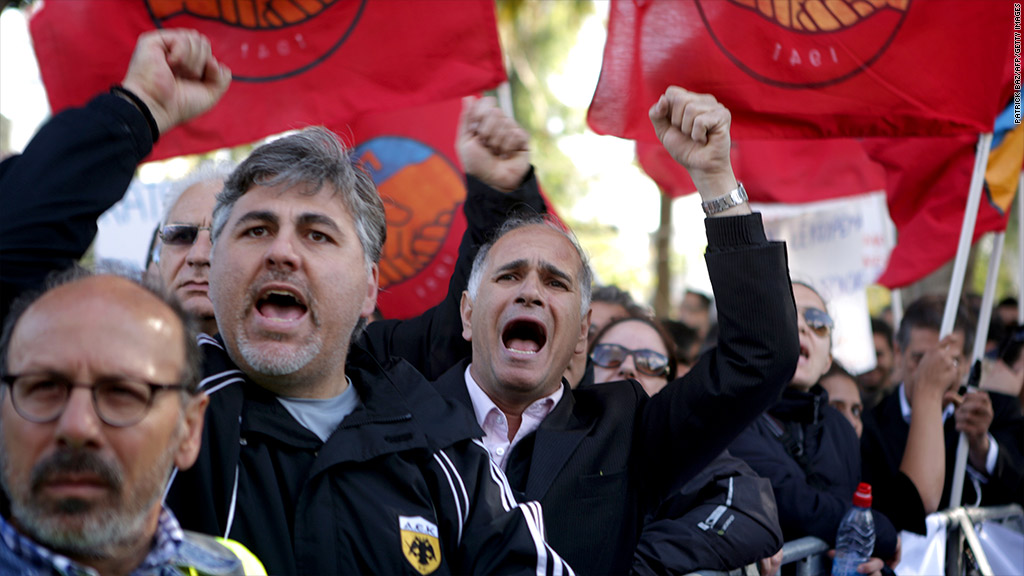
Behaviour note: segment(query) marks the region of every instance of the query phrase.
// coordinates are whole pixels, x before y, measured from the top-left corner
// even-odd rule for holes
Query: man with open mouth
[[[437,382],[439,390],[473,408],[492,458],[504,470],[518,498],[540,501],[544,505],[548,542],[582,574],[628,574],[644,513],[699,471],[775,399],[793,374],[799,353],[794,299],[790,288],[784,244],[767,242],[759,215],[750,213],[745,192],[733,175],[729,157],[729,112],[712,97],[671,87],[649,111],[658,137],[676,160],[687,168],[704,201],[709,246],[706,257],[718,307],[720,330],[718,349],[705,355],[686,376],[667,385],[655,398],[649,398],[638,381],[628,380],[572,389],[563,376],[574,352],[584,352],[590,323],[589,305],[592,275],[585,254],[570,232],[543,218],[507,222],[494,241],[479,250],[462,304],[463,336],[472,344],[472,357],[455,366]]]
[[[380,359],[388,344],[359,337],[376,303],[379,262],[385,237],[385,208],[372,181],[333,134],[321,128],[309,128],[257,148],[228,178],[214,208],[209,294],[220,331],[216,338],[200,338],[205,355],[204,388],[211,397],[202,450],[194,467],[177,475],[166,500],[187,528],[229,536],[251,548],[274,574],[353,574],[572,573],[563,560],[544,542],[542,513],[538,503],[516,504],[500,472],[477,442],[479,430],[468,411],[446,400],[408,362]]]

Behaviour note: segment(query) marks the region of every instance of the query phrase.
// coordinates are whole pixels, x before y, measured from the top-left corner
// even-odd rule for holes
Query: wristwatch
[[[701,203],[706,216],[713,216],[731,208],[746,203],[748,199],[748,195],[742,183],[737,182],[737,188],[726,194],[717,197]]]

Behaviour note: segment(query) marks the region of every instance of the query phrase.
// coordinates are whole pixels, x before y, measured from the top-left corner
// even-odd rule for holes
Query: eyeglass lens
[[[830,316],[825,312],[817,308],[809,307],[803,309],[803,316],[807,326],[816,332],[820,336],[825,336],[833,328],[834,324]]]
[[[162,228],[160,236],[163,242],[169,245],[190,245],[194,243],[198,235],[199,231],[204,230],[210,231],[210,227],[206,227],[191,225],[169,225]]]
[[[659,376],[664,375],[668,365],[668,357],[649,349],[631,350],[614,344],[600,344],[594,348],[593,359],[598,366],[609,368],[618,368],[629,355],[633,356],[637,370],[648,375]]]
[[[178,386],[162,386],[124,379],[111,378],[98,380],[90,386],[75,383],[65,378],[50,374],[31,374],[5,378],[5,382],[11,386],[13,406],[20,415],[28,420],[40,423],[50,422],[60,417],[67,405],[73,388],[80,387],[90,388],[96,413],[102,421],[112,426],[122,427],[137,423],[144,417],[150,407],[155,390],[173,388]]]

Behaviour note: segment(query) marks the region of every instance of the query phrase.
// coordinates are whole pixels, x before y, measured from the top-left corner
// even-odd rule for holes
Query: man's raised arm
[[[63,111],[45,123],[20,156],[13,156],[0,163],[0,199],[6,210],[0,222],[0,317],[5,316],[8,306],[18,293],[41,284],[50,271],[67,268],[84,254],[95,236],[97,218],[123,197],[138,164],[150,151],[159,134],[210,109],[225,92],[230,82],[230,71],[213,58],[207,38],[191,30],[157,30],[140,36],[123,82],[113,93],[96,96],[86,107]]]
[[[785,244],[767,241],[759,214],[751,214],[744,191],[733,175],[729,155],[731,115],[713,96],[692,93],[672,86],[649,111],[653,126],[667,151],[688,170],[704,201],[708,242],[706,258],[719,318],[719,338],[717,348],[705,354],[684,378],[673,382],[647,403],[636,448],[642,451],[652,496],[664,495],[678,488],[717,455],[755,418],[776,399],[793,374],[799,354],[796,309],[789,278]]]

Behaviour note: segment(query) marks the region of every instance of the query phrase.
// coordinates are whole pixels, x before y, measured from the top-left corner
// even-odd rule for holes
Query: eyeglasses
[[[185,224],[165,225],[158,234],[164,244],[174,246],[188,246],[194,244],[198,235],[199,231],[205,230],[212,232],[212,228],[208,227]]]
[[[40,424],[52,422],[58,419],[66,408],[73,388],[87,388],[91,390],[94,407],[99,418],[105,423],[114,427],[132,426],[142,420],[149,411],[158,392],[168,390],[190,390],[187,386],[180,384],[155,384],[135,379],[112,377],[98,380],[91,385],[76,383],[60,375],[49,373],[17,374],[0,375],[0,381],[11,389],[11,401],[16,412],[24,419]]]
[[[820,309],[812,307],[802,308],[803,318],[808,327],[820,337],[824,338],[828,336],[830,332],[834,327],[834,321],[827,313]]]
[[[591,356],[595,364],[604,368],[618,368],[628,356],[633,356],[635,365],[638,371],[646,375],[662,377],[667,376],[669,372],[669,359],[664,355],[649,349],[631,350],[616,344],[599,344],[593,348]]]

